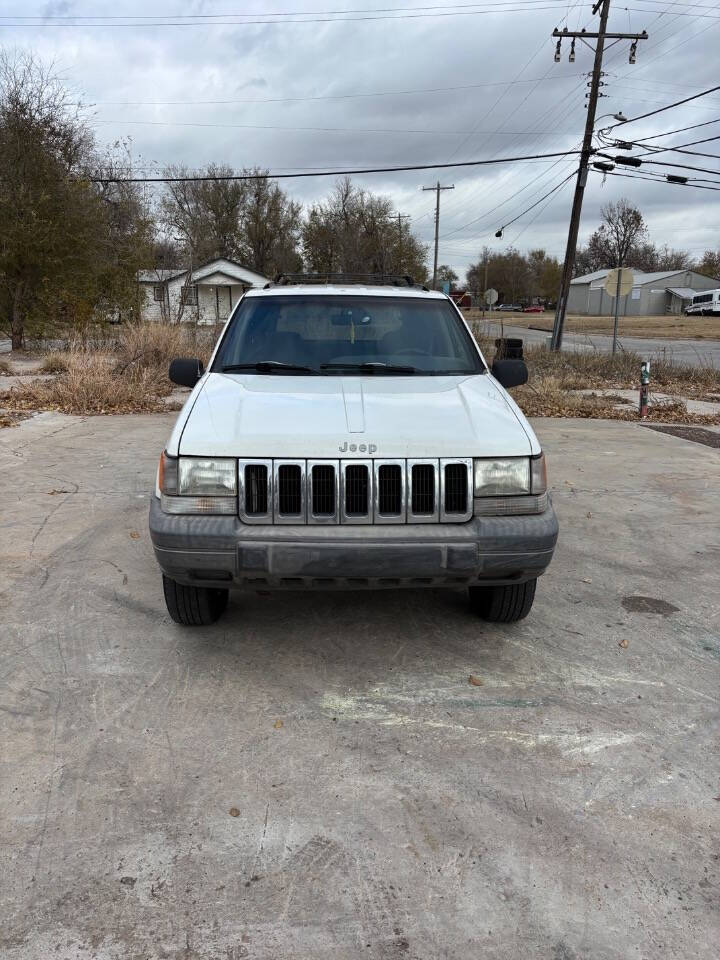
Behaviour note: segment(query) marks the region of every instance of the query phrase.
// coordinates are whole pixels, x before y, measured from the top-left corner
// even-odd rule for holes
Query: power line
[[[478,0],[478,2],[407,6],[402,7],[354,8],[323,10],[268,11],[264,14],[269,17],[278,18],[313,16],[340,16],[356,14],[387,13],[398,13],[422,11],[445,11],[503,6],[513,3],[535,6],[544,0]],[[235,13],[227,12],[214,14],[197,12],[188,14],[184,13],[170,14],[105,14],[91,15],[71,14],[17,15],[9,14],[1,15],[0,19],[21,19],[31,21],[67,21],[105,20],[112,21],[133,19],[142,20],[150,20],[159,18],[177,20],[197,20],[231,18],[247,18],[256,17],[255,13]],[[563,0],[556,0],[557,6],[564,6]],[[651,0],[642,0],[642,2],[651,2]]]
[[[223,129],[227,128],[300,132],[325,132],[429,135],[462,134],[462,130],[388,128],[358,128],[306,126],[291,126],[260,124],[217,123],[194,121],[171,121],[108,119],[93,119],[91,124],[115,125],[170,126],[212,128]],[[496,131],[485,135],[525,136],[536,135],[536,131]],[[559,137],[569,137],[569,132],[548,132],[541,133],[542,136]]]
[[[241,98],[218,100],[209,99],[203,100],[137,101],[94,101],[91,106],[171,106],[253,104],[326,101],[350,99],[359,99],[390,96],[399,96],[438,93],[455,92],[464,90],[540,82],[544,80],[561,80],[579,77],[582,74],[573,74],[559,77],[549,76],[524,80],[493,81],[444,87],[418,88],[404,90],[378,91],[363,93],[352,93],[311,96],[256,98]]]
[[[605,176],[646,180],[657,184],[661,183],[667,185],[684,187],[683,186],[720,192],[720,186],[716,187],[712,187],[704,186],[691,182],[685,184],[673,182],[648,176],[633,174],[616,173],[608,171],[592,171],[597,173],[601,173]]]
[[[371,168],[309,171],[286,173],[276,173],[219,175],[140,177],[125,177],[99,176],[89,177],[90,182],[103,183],[170,183],[219,181],[251,181],[269,179],[292,179],[312,177],[361,175],[480,166],[504,163],[540,160],[580,153],[576,150],[569,151],[511,157],[509,158],[408,165]]]
[[[434,19],[448,17],[464,17],[493,14],[522,13],[526,15],[531,12],[562,9],[564,4],[553,3],[529,8],[508,6],[489,9],[444,11],[439,13],[403,13],[399,15],[375,14],[368,16],[314,16],[300,19],[208,20],[154,19],[150,20],[128,17],[131,22],[103,20],[75,22],[46,19],[42,21],[22,21],[20,16],[14,18],[13,22],[2,21],[1,25],[5,27],[30,27],[34,29],[51,27],[84,29],[89,28],[180,27],[254,26],[258,25],[283,26],[290,24],[338,23],[428,19]],[[511,3],[523,2],[523,0],[507,0]]]
[[[671,131],[655,134],[641,138],[633,138],[633,143],[640,144],[652,139],[657,139],[661,137],[669,136],[690,130],[700,128],[720,122],[720,118],[718,118],[713,120],[691,125]]]
[[[489,210],[481,214],[470,221],[460,226],[449,231],[440,238],[445,239],[474,225],[480,221],[485,219],[497,210],[513,199],[518,194],[513,194]],[[547,174],[550,170],[546,170],[537,176],[526,185],[525,189],[533,183]],[[558,160],[552,166],[562,161]]]
[[[614,124],[606,128],[603,128],[602,133],[606,133],[620,126],[624,127],[629,124],[661,113],[705,96],[720,89],[720,84],[709,89],[672,103],[655,110],[646,113]]]
[[[577,169],[573,169],[573,171],[549,191],[542,197],[522,212],[502,226],[499,232],[503,231],[537,206],[552,195],[574,176],[577,174]]]

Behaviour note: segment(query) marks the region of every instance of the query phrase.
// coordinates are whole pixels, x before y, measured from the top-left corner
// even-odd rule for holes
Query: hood
[[[209,373],[199,385],[183,429],[177,431],[180,454],[205,456],[316,458],[364,457],[391,458],[497,456],[519,456],[540,452],[536,438],[519,409],[490,375],[422,377],[361,376],[331,377]]]

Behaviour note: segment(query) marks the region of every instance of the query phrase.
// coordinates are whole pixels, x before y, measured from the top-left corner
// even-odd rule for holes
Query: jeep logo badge
[[[372,454],[376,452],[377,448],[376,444],[372,443],[365,444],[365,443],[356,444],[345,442],[339,446],[339,450],[341,453],[350,452],[358,452]]]

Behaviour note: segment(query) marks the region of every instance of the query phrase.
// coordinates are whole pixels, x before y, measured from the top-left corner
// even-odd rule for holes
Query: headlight
[[[525,495],[529,494],[531,478],[530,467],[530,458],[520,458],[494,459],[474,459],[474,497]]]
[[[157,483],[163,512],[170,514],[233,514],[237,512],[237,465],[234,459],[226,458],[212,459],[189,457],[175,458],[163,453],[160,460]]]
[[[237,491],[237,467],[235,459],[208,459],[181,457],[179,461],[178,478],[178,494],[196,496],[235,496]]]
[[[474,515],[491,517],[542,514],[548,507],[546,470],[544,453],[530,458],[474,459]]]

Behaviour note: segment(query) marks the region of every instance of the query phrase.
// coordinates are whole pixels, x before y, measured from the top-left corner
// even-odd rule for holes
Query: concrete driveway
[[[147,497],[159,452],[171,425],[171,416],[70,418],[48,413],[0,433],[2,607],[3,611],[0,950],[3,960],[239,960],[345,960],[349,958],[615,960],[619,958],[716,960],[719,940],[720,811],[718,602],[720,466],[717,450],[626,423],[548,420],[535,424],[549,455],[562,535],[529,620],[507,628],[473,619],[460,592],[248,595],[235,600],[218,626],[194,631],[177,627],[167,617],[146,528]]]

